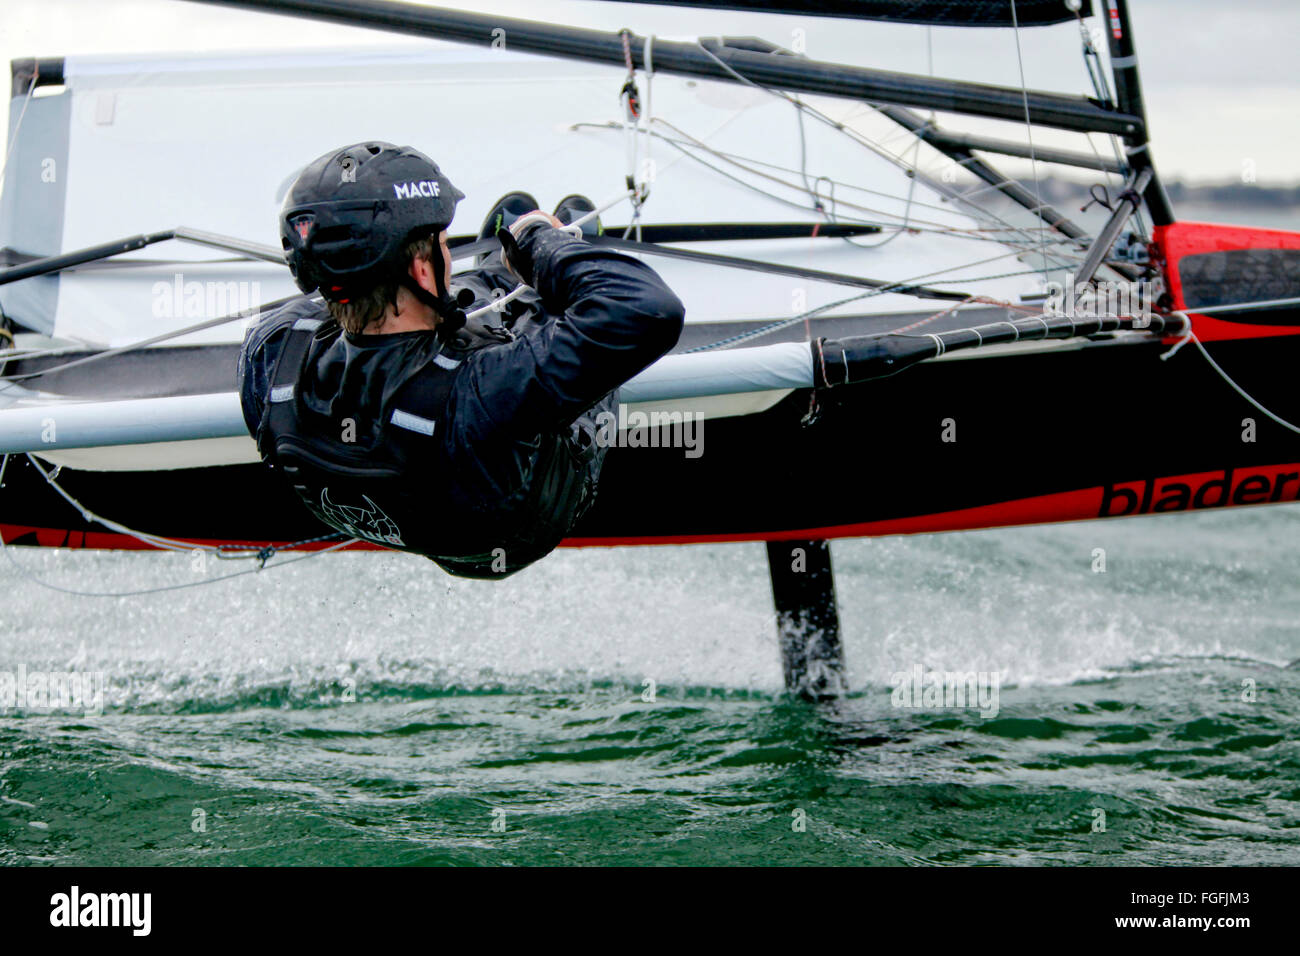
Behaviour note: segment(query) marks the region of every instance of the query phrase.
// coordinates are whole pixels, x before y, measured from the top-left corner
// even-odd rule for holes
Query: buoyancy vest
[[[436,333],[405,333],[388,348],[363,349],[350,342],[334,319],[299,318],[289,326],[270,380],[257,437],[259,452],[272,468],[282,472],[305,506],[321,521],[343,533],[387,547],[426,555],[452,574],[475,577],[503,577],[551,552],[594,498],[595,478],[589,465],[596,450],[582,429],[540,435],[532,443],[516,443],[507,475],[497,482],[473,482],[486,465],[476,460],[476,468],[457,468],[455,458],[474,451],[452,448],[445,413],[455,383],[473,352],[509,342],[512,334],[499,327],[471,323],[448,342]]]

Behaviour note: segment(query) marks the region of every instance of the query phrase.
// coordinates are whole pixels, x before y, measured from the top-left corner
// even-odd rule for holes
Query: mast
[[[1135,175],[1149,169],[1151,175],[1142,194],[1155,226],[1168,225],[1174,222],[1174,216],[1168,196],[1156,173],[1150,151],[1145,109],[1138,70],[1133,31],[1127,8],[1127,0],[1106,0],[1108,9],[1107,35],[1118,108],[1123,112],[1140,118],[1140,122],[1133,131],[1123,134],[1129,164]]]

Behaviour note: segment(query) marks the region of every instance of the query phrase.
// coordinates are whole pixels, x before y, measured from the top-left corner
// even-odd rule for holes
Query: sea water
[[[330,554],[199,587],[134,597],[78,597],[42,589],[26,576],[79,590],[122,591],[192,582],[231,570],[231,562],[196,564],[189,555],[13,550],[0,563],[0,672],[100,675],[103,704],[50,712],[49,694],[0,713],[0,864],[65,864],[1300,864],[1300,583],[1295,575],[1300,506],[1280,506],[1028,528],[833,543],[850,692],[842,702],[814,705],[784,698],[764,548],[759,544],[561,551],[502,583],[454,580],[420,557],[391,553]],[[997,674],[997,714],[920,699],[900,708],[894,684],[915,672]]]

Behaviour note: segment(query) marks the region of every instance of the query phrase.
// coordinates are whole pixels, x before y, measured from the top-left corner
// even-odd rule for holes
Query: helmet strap
[[[440,255],[435,260],[436,285],[444,290],[440,295],[434,295],[422,286],[407,272],[403,273],[401,281],[408,291],[421,302],[433,310],[441,319],[438,328],[439,333],[444,336],[451,335],[463,328],[466,322],[466,315],[447,291],[446,281],[443,275],[444,265]]]

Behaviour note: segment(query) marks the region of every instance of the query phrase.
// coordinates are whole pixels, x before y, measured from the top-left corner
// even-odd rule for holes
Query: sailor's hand
[[[537,209],[522,216],[511,225],[508,231],[501,230],[496,234],[503,247],[502,256],[503,262],[510,274],[526,285],[532,286],[535,280],[531,258],[520,247],[516,240],[529,228],[540,223],[558,227],[564,225],[555,216]]]

